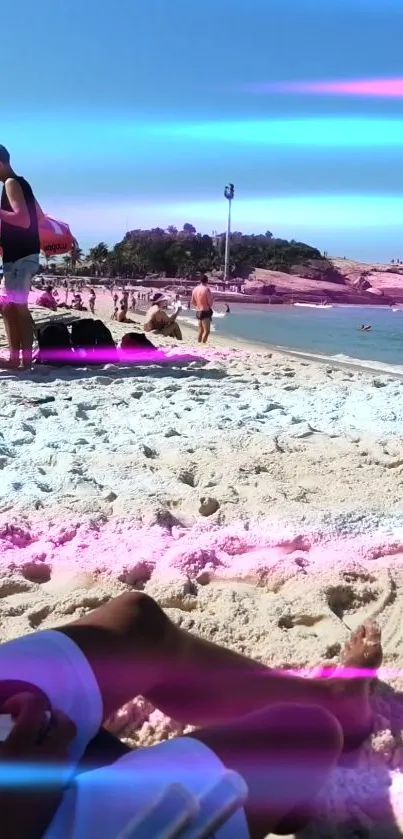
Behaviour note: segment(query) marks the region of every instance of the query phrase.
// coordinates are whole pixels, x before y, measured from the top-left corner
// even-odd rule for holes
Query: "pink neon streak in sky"
[[[285,92],[291,93],[295,92],[309,94],[325,94],[347,96],[360,96],[378,98],[378,97],[391,98],[403,98],[403,76],[402,78],[386,79],[343,80],[335,81],[304,82],[270,83],[263,83],[248,86],[248,90],[256,93]]]

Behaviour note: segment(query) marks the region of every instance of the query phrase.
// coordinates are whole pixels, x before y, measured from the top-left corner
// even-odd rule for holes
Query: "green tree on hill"
[[[88,256],[88,260],[95,271],[97,275],[102,276],[109,259],[109,253],[108,246],[104,242],[100,242],[99,244],[94,247],[90,249]]]
[[[101,242],[90,249],[88,256],[91,271],[100,276],[113,276],[141,278],[147,275],[164,274],[169,277],[185,277],[199,271],[206,273],[223,270],[225,233],[214,234],[214,237],[198,232],[192,224],[186,222],[180,231],[174,224],[164,229],[158,227],[147,230],[137,229],[127,232],[122,240],[109,249],[105,242]],[[231,277],[246,277],[256,268],[277,270],[287,272],[295,265],[309,265],[310,261],[321,259],[320,251],[304,243],[276,238],[269,230],[264,234],[245,234],[240,231],[231,233],[230,262]]]

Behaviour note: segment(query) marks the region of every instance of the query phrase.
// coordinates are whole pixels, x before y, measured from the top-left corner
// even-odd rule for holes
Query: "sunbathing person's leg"
[[[33,633],[0,646],[0,659],[3,678],[26,680],[24,689],[30,692],[30,685],[36,685],[48,699],[50,707],[61,711],[75,723],[77,734],[69,749],[69,771],[73,772],[104,719],[135,695],[142,694],[176,719],[200,725],[226,722],[244,716],[230,725],[193,735],[212,749],[226,766],[243,775],[249,787],[248,813],[253,839],[258,839],[270,828],[283,832],[307,819],[318,787],[339,756],[343,740],[338,724],[322,707],[330,707],[342,723],[343,733],[358,732],[363,738],[369,722],[368,678],[358,679],[349,687],[336,680],[326,686],[340,692],[337,697],[330,696],[323,681],[307,680],[285,676],[241,656],[185,633],[173,624],[155,602],[142,593],[128,592],[61,630]],[[375,624],[369,623],[355,633],[345,652],[345,663],[352,667],[379,667],[381,654],[380,639]],[[10,682],[0,684],[0,702],[21,690],[21,685]],[[265,780],[266,805],[261,807],[262,776]],[[267,798],[267,784],[274,786],[274,796]],[[288,789],[295,792],[290,799],[281,798]],[[292,744],[292,752],[286,749],[286,741]],[[259,712],[248,719],[244,718],[253,711]]]
[[[77,644],[90,664],[100,688],[105,720],[122,705],[137,695],[144,695],[161,710],[181,722],[197,725],[217,724],[272,705],[293,704],[318,704],[330,710],[341,722],[345,736],[361,741],[368,735],[371,725],[369,698],[370,678],[360,678],[346,681],[341,679],[304,679],[272,670],[259,663],[186,632],[175,626],[155,601],[140,592],[127,592],[60,630]],[[382,657],[379,631],[375,623],[368,623],[354,634],[344,653],[343,664],[347,667],[374,670],[380,665]]]
[[[182,334],[179,325],[175,322],[174,322],[167,325],[161,329],[160,334],[166,337],[172,337],[178,340],[182,340]]]
[[[87,818],[102,810],[103,802],[98,797],[99,784],[108,791],[108,817],[126,822],[125,809],[129,818],[135,815],[140,800],[142,806],[149,792],[147,777],[155,787],[164,786],[164,778],[182,783],[197,794],[222,773],[222,766],[237,772],[245,781],[249,791],[243,812],[232,826],[235,830],[224,834],[246,839],[245,816],[248,827],[248,839],[262,839],[269,831],[281,834],[299,829],[310,820],[315,810],[315,800],[340,756],[343,738],[339,724],[327,712],[317,707],[284,706],[267,709],[222,726],[202,729],[183,738],[175,738],[159,747],[143,750],[137,755],[106,732],[102,732],[93,740],[75,773],[76,778],[84,772],[84,785],[79,794],[81,809],[76,807],[75,797],[61,797],[70,774],[68,748],[75,734],[74,728],[65,716],[55,711],[53,725],[49,735],[39,742],[38,737],[47,704],[26,695],[19,700],[36,706],[35,715],[21,716],[21,730],[15,752],[9,747],[8,758],[25,762],[30,754],[34,765],[45,761],[60,765],[61,774],[56,773],[42,785],[34,777],[32,787],[12,790],[9,786],[1,797],[0,817],[4,819],[6,813],[18,824],[14,836],[38,839],[58,811],[52,835],[64,835],[66,822],[71,826],[71,815],[75,812],[74,836],[83,835],[83,813]],[[109,765],[125,757],[115,774],[88,776],[89,772]],[[23,802],[36,814],[33,825],[22,806]],[[3,710],[13,713],[13,706],[19,701],[16,696]],[[117,792],[120,797],[113,812]],[[116,833],[105,831],[110,838]],[[122,783],[127,787],[127,795],[123,790]]]
[[[224,765],[240,774],[246,782],[249,793],[245,808],[251,839],[263,839],[270,833],[285,835],[297,831],[310,821],[314,814],[316,799],[340,757],[343,745],[342,731],[335,718],[317,706],[274,706],[219,727],[202,729],[191,735],[205,744],[219,757]]]
[[[315,706],[294,706],[290,705],[269,708],[222,726],[200,729],[188,736],[208,746],[227,768],[238,772],[247,783],[249,795],[245,808],[251,839],[261,839],[269,833],[285,834],[297,831],[311,819],[315,810],[315,801],[340,756],[343,742],[342,732],[336,720],[324,710]],[[109,765],[130,752],[129,748],[107,732],[103,731],[91,742],[79,767],[78,773]],[[136,772],[136,759],[127,771]]]
[[[269,832],[283,835],[296,832],[309,822],[315,811],[315,802],[319,794],[340,756],[343,741],[341,729],[335,719],[324,710],[315,706],[291,706],[273,707],[219,727],[201,729],[188,736],[201,742],[213,751],[226,767],[239,773],[247,783],[249,794],[245,809],[251,839],[263,839]],[[111,764],[130,752],[129,748],[103,730],[89,746],[79,768],[79,772],[95,769]],[[134,760],[130,770],[135,774],[137,764]]]

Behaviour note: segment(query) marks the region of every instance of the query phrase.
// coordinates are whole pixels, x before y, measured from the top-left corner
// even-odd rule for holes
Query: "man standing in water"
[[[28,298],[32,279],[39,269],[40,242],[39,233],[39,221],[44,215],[35,198],[31,187],[25,179],[16,175],[10,164],[10,154],[4,146],[0,145],[0,180],[3,184],[0,206],[0,237],[3,254],[4,287],[6,292],[6,300],[3,310],[3,316],[10,354],[9,361],[0,365],[17,370],[22,360],[23,367],[30,367],[32,363],[33,323],[28,307]]]
[[[202,275],[199,283],[193,291],[191,303],[196,310],[196,316],[199,322],[198,343],[207,343],[210,332],[213,313],[213,297],[208,285],[208,279],[206,275]]]

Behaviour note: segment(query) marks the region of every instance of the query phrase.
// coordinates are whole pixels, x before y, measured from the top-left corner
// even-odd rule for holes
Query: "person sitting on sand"
[[[213,297],[211,291],[208,287],[208,277],[203,274],[199,283],[193,291],[191,302],[196,311],[196,317],[199,322],[198,343],[206,343],[210,334],[212,318],[213,318]]]
[[[55,298],[53,293],[53,289],[52,285],[48,285],[41,293],[36,300],[36,305],[49,309],[53,311],[57,311],[57,302]]]
[[[72,305],[72,309],[75,310],[79,311],[83,311],[84,309],[82,302],[82,298],[80,294],[81,293],[76,292],[73,294]]]
[[[144,327],[145,332],[152,332],[167,337],[172,337],[178,340],[182,340],[182,334],[179,326],[176,320],[181,309],[178,307],[170,317],[166,311],[168,300],[162,293],[155,293],[151,301],[153,304],[146,315]]]
[[[219,778],[225,766],[245,781],[248,792],[244,807],[214,832],[216,839],[261,839],[270,833],[285,835],[300,830],[314,816],[316,799],[344,752],[357,749],[371,733],[373,724],[369,700],[371,683],[383,659],[379,626],[370,619],[353,633],[342,654],[342,667],[364,674],[346,677],[342,669],[326,673],[327,678],[302,678],[275,670],[201,638],[176,625],[153,599],[141,591],[127,591],[73,622],[53,630],[40,631],[3,643],[0,647],[0,712],[11,716],[14,726],[0,747],[3,766],[0,805],[4,839],[81,839],[91,836],[101,839],[116,839],[132,819],[171,783],[180,783],[197,797]],[[194,732],[133,752],[100,727],[119,710],[139,695],[179,724],[197,727]]]
[[[129,306],[128,297],[128,292],[125,291],[127,290],[123,290],[121,299],[120,299],[119,303],[120,311],[123,311],[125,318],[127,315]]]
[[[127,317],[127,308],[124,302],[121,302],[120,307],[120,309],[118,310],[116,318],[119,323],[125,323],[132,324],[136,322],[132,320]]]

